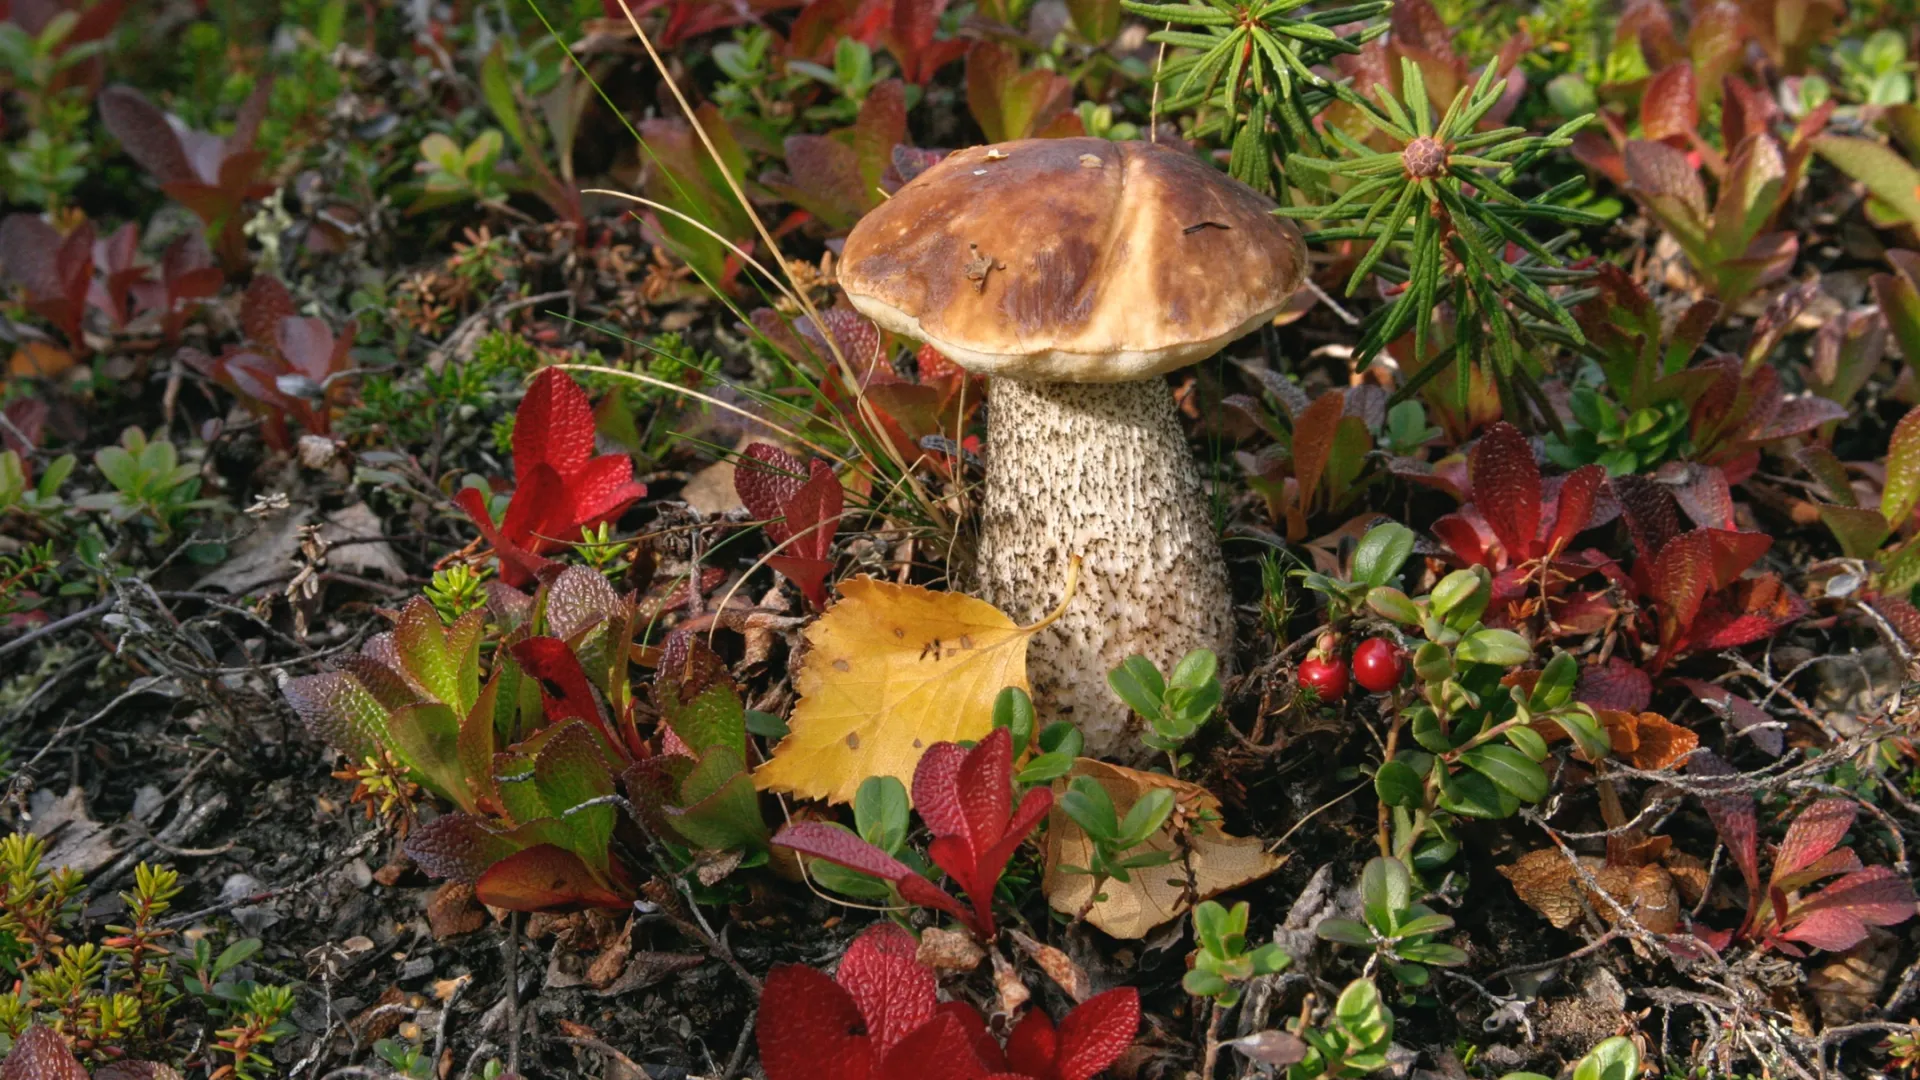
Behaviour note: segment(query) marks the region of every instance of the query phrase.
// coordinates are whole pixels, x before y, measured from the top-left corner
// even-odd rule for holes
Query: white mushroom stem
[[[1061,603],[1071,555],[1083,557],[1077,593],[1061,618],[1036,635],[1029,648],[1029,675],[1041,716],[1073,720],[1084,734],[1087,754],[1139,761],[1153,754],[1138,741],[1135,718],[1107,685],[1106,673],[1133,655],[1146,655],[1166,674],[1191,649],[1208,648],[1229,661],[1234,627],[1225,568],[1198,474],[1166,383],[1157,378],[1123,383],[1032,383],[997,377],[989,381],[988,460],[977,574],[984,597],[1024,625],[1039,620]]]

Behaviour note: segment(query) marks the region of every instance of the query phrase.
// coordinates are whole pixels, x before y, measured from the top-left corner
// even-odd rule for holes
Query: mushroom
[[[1273,316],[1299,285],[1307,257],[1296,226],[1271,214],[1273,202],[1186,153],[1146,143],[1069,138],[1019,141],[955,151],[861,220],[846,240],[838,280],[857,309],[883,327],[931,345],[969,371],[989,376],[986,485],[975,573],[982,595],[1020,622],[1034,622],[1060,604],[1073,554],[1083,558],[1077,593],[1063,615],[1035,637],[1028,648],[1036,704],[1078,725],[1090,754],[1140,758],[1131,712],[1107,687],[1106,672],[1138,653],[1167,671],[1191,649],[1210,648],[1227,661],[1235,629],[1226,572],[1209,508],[1164,374],[1209,356]]]

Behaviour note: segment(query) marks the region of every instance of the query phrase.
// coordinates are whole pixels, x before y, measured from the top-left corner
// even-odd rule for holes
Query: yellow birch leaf
[[[1287,860],[1268,853],[1261,838],[1228,836],[1213,822],[1201,822],[1187,834],[1184,855],[1167,827],[1136,849],[1174,852],[1172,863],[1132,870],[1129,882],[1106,880],[1099,887],[1106,898],[1087,907],[1087,921],[1113,938],[1136,939],[1184,914],[1193,900],[1207,899],[1273,872]],[[1090,866],[1092,845],[1083,830],[1062,810],[1060,799],[1073,777],[1090,776],[1106,790],[1119,817],[1124,818],[1134,802],[1152,788],[1165,787],[1176,792],[1174,821],[1221,809],[1219,799],[1203,787],[1160,774],[1150,773],[1079,757],[1066,777],[1054,782],[1055,802],[1048,822],[1046,864],[1042,890],[1054,910],[1076,916],[1095,893],[1092,876],[1063,872],[1062,866]]]
[[[862,782],[870,776],[893,775],[911,790],[914,770],[927,747],[942,741],[978,740],[991,731],[993,701],[1004,686],[1027,688],[1026,653],[1030,636],[1053,620],[1022,628],[994,606],[973,597],[860,577],[839,584],[840,599],[805,631],[809,649],[793,679],[800,696],[789,722],[790,731],[753,775],[757,788],[839,803],[850,802]]]

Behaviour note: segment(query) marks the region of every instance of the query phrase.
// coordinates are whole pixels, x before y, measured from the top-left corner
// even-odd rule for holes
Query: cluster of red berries
[[[1386,693],[1399,685],[1405,668],[1404,652],[1387,638],[1369,638],[1354,649],[1349,664],[1341,662],[1337,654],[1337,642],[1328,634],[1298,667],[1298,681],[1302,688],[1313,691],[1320,703],[1332,703],[1343,699],[1349,688],[1349,676],[1369,693]]]

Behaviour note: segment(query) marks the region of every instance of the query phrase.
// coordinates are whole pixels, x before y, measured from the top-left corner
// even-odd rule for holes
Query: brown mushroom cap
[[[1144,379],[1206,357],[1273,316],[1299,285],[1307,263],[1303,239],[1293,223],[1273,216],[1271,200],[1186,153],[1147,143],[1071,138],[1026,140],[959,150],[922,174],[861,220],[846,241],[838,279],[857,309],[884,327],[929,343],[971,371],[1030,380],[1118,383]]]

